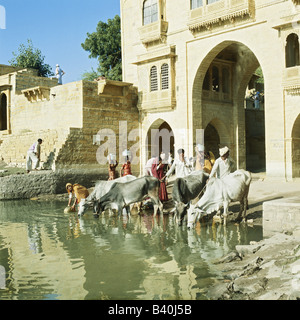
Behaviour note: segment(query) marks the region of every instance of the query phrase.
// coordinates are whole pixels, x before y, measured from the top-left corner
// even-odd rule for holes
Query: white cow
[[[87,197],[85,202],[83,206],[80,207],[78,214],[79,216],[83,215],[86,210],[87,210],[89,206],[93,205],[94,209],[94,214],[95,212],[95,208],[97,205],[100,198],[106,194],[116,182],[123,183],[131,181],[137,179],[135,176],[131,175],[125,175],[127,176],[116,178],[118,179],[111,180],[105,181],[107,180],[100,180],[96,182],[95,187],[92,193]]]
[[[250,172],[240,169],[230,174],[226,177],[222,179],[215,178],[211,178],[207,184],[206,191],[202,197],[195,205],[191,205],[188,211],[188,228],[192,228],[195,224],[202,216],[218,211],[223,207],[224,209],[223,215],[224,219],[224,224],[226,224],[226,218],[228,214],[228,209],[231,202],[240,201],[240,210],[237,218],[238,220],[243,212],[243,220],[245,220],[248,201],[248,196],[250,184],[252,179]]]

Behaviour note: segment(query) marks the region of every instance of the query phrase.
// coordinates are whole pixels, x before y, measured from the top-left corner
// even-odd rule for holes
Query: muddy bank
[[[208,299],[219,300],[299,300],[300,298],[300,238],[298,234],[290,235],[279,233],[267,239],[247,245],[238,245],[235,250],[217,261],[214,262],[215,269],[220,274],[220,278],[216,280],[216,284],[209,288],[208,295]]]

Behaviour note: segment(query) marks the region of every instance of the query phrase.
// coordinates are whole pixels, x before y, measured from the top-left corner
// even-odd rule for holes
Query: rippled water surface
[[[238,244],[247,244],[252,240],[257,241],[262,239],[262,229],[258,227],[240,226],[231,224],[225,227],[219,224],[214,225],[210,222],[197,225],[196,229],[191,231],[175,226],[172,215],[156,219],[149,213],[140,216],[132,215],[130,219],[104,215],[98,219],[94,218],[90,210],[81,219],[74,213],[63,213],[67,202],[57,201],[29,201],[10,201],[0,202],[0,299],[81,299],[133,299],[183,299],[187,300],[204,299],[207,288],[223,275],[215,274],[213,261],[230,251]]]

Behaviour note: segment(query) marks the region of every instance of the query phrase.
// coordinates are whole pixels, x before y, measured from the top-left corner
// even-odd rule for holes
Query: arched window
[[[223,93],[230,93],[230,74],[228,68],[224,67],[222,70],[222,89]]]
[[[0,130],[7,130],[7,98],[5,94],[2,94],[0,97]]]
[[[165,63],[161,67],[161,88],[162,90],[169,89],[169,65]]]
[[[158,81],[157,72],[157,68],[158,67],[155,66],[151,67],[150,74],[150,91],[157,91],[158,89]]]
[[[299,56],[299,38],[297,34],[293,33],[287,37],[286,46],[286,66],[287,68],[296,66],[300,65]]]
[[[145,0],[143,6],[143,25],[146,25],[154,22],[158,20],[158,5],[157,0]]]
[[[203,6],[203,0],[190,0],[190,4],[191,10],[195,9],[199,7]]]

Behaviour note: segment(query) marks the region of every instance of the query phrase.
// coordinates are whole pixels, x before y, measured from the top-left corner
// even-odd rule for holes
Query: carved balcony
[[[145,25],[139,28],[138,29],[138,30],[140,37],[141,42],[147,47],[151,44],[155,43],[153,44],[165,43],[168,29],[168,22],[163,20],[158,20],[158,21]]]
[[[192,33],[197,33],[201,32],[205,30],[209,30],[215,26],[218,26],[230,22],[234,22],[238,20],[247,20],[253,17],[255,13],[255,0],[220,0],[210,4],[206,4],[190,11],[188,26]]]

